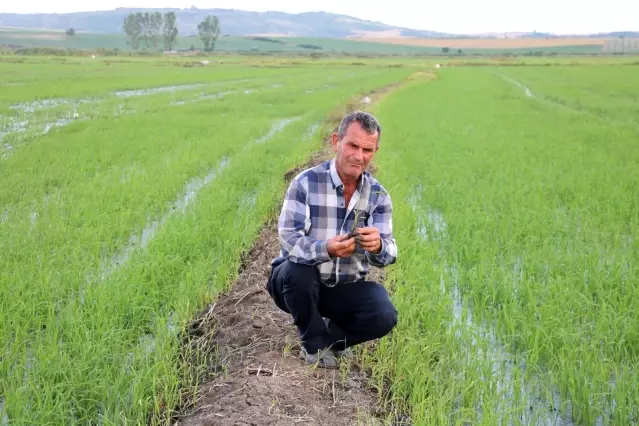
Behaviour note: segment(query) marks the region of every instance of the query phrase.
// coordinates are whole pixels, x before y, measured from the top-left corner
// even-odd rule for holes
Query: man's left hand
[[[363,228],[358,228],[356,231],[359,236],[359,241],[361,248],[373,254],[379,254],[381,250],[382,245],[381,241],[381,237],[378,229],[374,227],[367,227]]]

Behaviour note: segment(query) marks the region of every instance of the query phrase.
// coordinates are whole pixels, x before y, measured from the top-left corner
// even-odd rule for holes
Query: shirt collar
[[[337,171],[335,162],[337,161],[335,157],[330,161],[329,168],[329,173],[331,177],[333,184],[334,188],[343,188],[343,183]],[[367,173],[368,172],[364,171],[361,176],[358,183],[358,191],[361,193],[363,186],[366,181],[367,177]]]
[[[343,187],[343,183],[337,171],[336,166],[336,160],[334,157],[330,162],[329,167],[329,171],[333,184],[334,188],[336,188]]]

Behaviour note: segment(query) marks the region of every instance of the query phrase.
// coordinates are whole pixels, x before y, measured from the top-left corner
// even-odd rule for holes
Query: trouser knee
[[[298,264],[293,262],[287,261],[286,269],[283,277],[283,290],[285,293],[298,295],[305,294],[311,294],[317,291],[318,275],[316,267],[309,265]]]
[[[383,311],[378,314],[376,320],[376,332],[380,338],[387,335],[394,329],[397,324],[398,320],[398,315],[396,310],[392,309]]]

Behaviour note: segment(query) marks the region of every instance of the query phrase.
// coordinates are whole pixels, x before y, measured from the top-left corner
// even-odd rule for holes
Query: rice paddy
[[[240,63],[187,68],[167,60],[93,61],[81,58],[62,63],[42,58],[24,63],[0,62],[0,420],[0,424],[167,424],[200,378],[185,365],[180,345],[181,332],[199,309],[233,284],[244,252],[250,248],[260,229],[277,215],[285,186],[282,176],[322,146],[330,113],[353,99],[364,100],[358,107],[369,108],[368,92],[398,83],[373,109],[383,125],[385,136],[376,158],[377,176],[392,196],[400,261],[387,271],[387,283],[400,315],[398,328],[363,356],[390,416],[414,424],[626,425],[638,423],[639,286],[639,76],[634,65],[610,66],[443,67],[431,78],[408,78],[424,70],[425,62],[398,68],[376,60],[360,66],[337,63],[258,67]]]
[[[523,69],[454,69],[442,71],[436,82],[400,90],[380,106],[379,116],[393,140],[380,159],[380,177],[396,196],[398,237],[403,251],[399,267],[393,270],[395,298],[403,315],[398,333],[379,348],[379,359],[388,361],[375,364],[379,375],[392,377],[392,395],[406,402],[416,424],[634,424],[639,422],[637,377],[637,310],[639,209],[638,103],[637,74],[633,68],[527,68]]]

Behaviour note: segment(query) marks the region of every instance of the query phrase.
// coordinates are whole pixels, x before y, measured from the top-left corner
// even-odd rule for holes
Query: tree
[[[463,51],[460,47],[457,51],[458,55],[460,55],[460,57],[463,53]]]
[[[443,53],[448,53],[450,50],[450,48],[448,47],[444,47],[441,49]]]
[[[156,12],[150,15],[150,20],[149,24],[150,30],[149,29],[151,45],[155,51],[158,47],[162,38],[163,17],[160,12]]]
[[[145,14],[141,14],[142,32],[142,39],[147,49],[149,48],[152,42],[152,25],[151,21],[153,16],[148,12],[143,13]]]
[[[75,34],[75,30],[74,28],[70,28],[66,30],[65,33],[68,36],[74,36]]]
[[[139,48],[140,43],[143,43],[147,49],[157,49],[160,44],[162,37],[163,15],[159,12],[155,12],[151,13],[147,12],[130,13],[124,22],[123,28],[129,39],[129,45],[130,43],[135,51]]]
[[[205,20],[198,24],[198,30],[199,36],[204,44],[204,51],[214,51],[216,41],[220,33],[220,27],[219,18],[216,16],[208,16]]]
[[[164,51],[171,51],[175,43],[178,32],[176,21],[176,16],[174,12],[168,12],[165,14],[164,21],[163,33],[164,39]]]
[[[137,14],[131,13],[124,19],[123,26],[123,30],[126,35],[128,39],[128,43],[132,46],[133,50],[138,50],[142,36],[143,29],[142,26],[142,14],[138,12]]]

